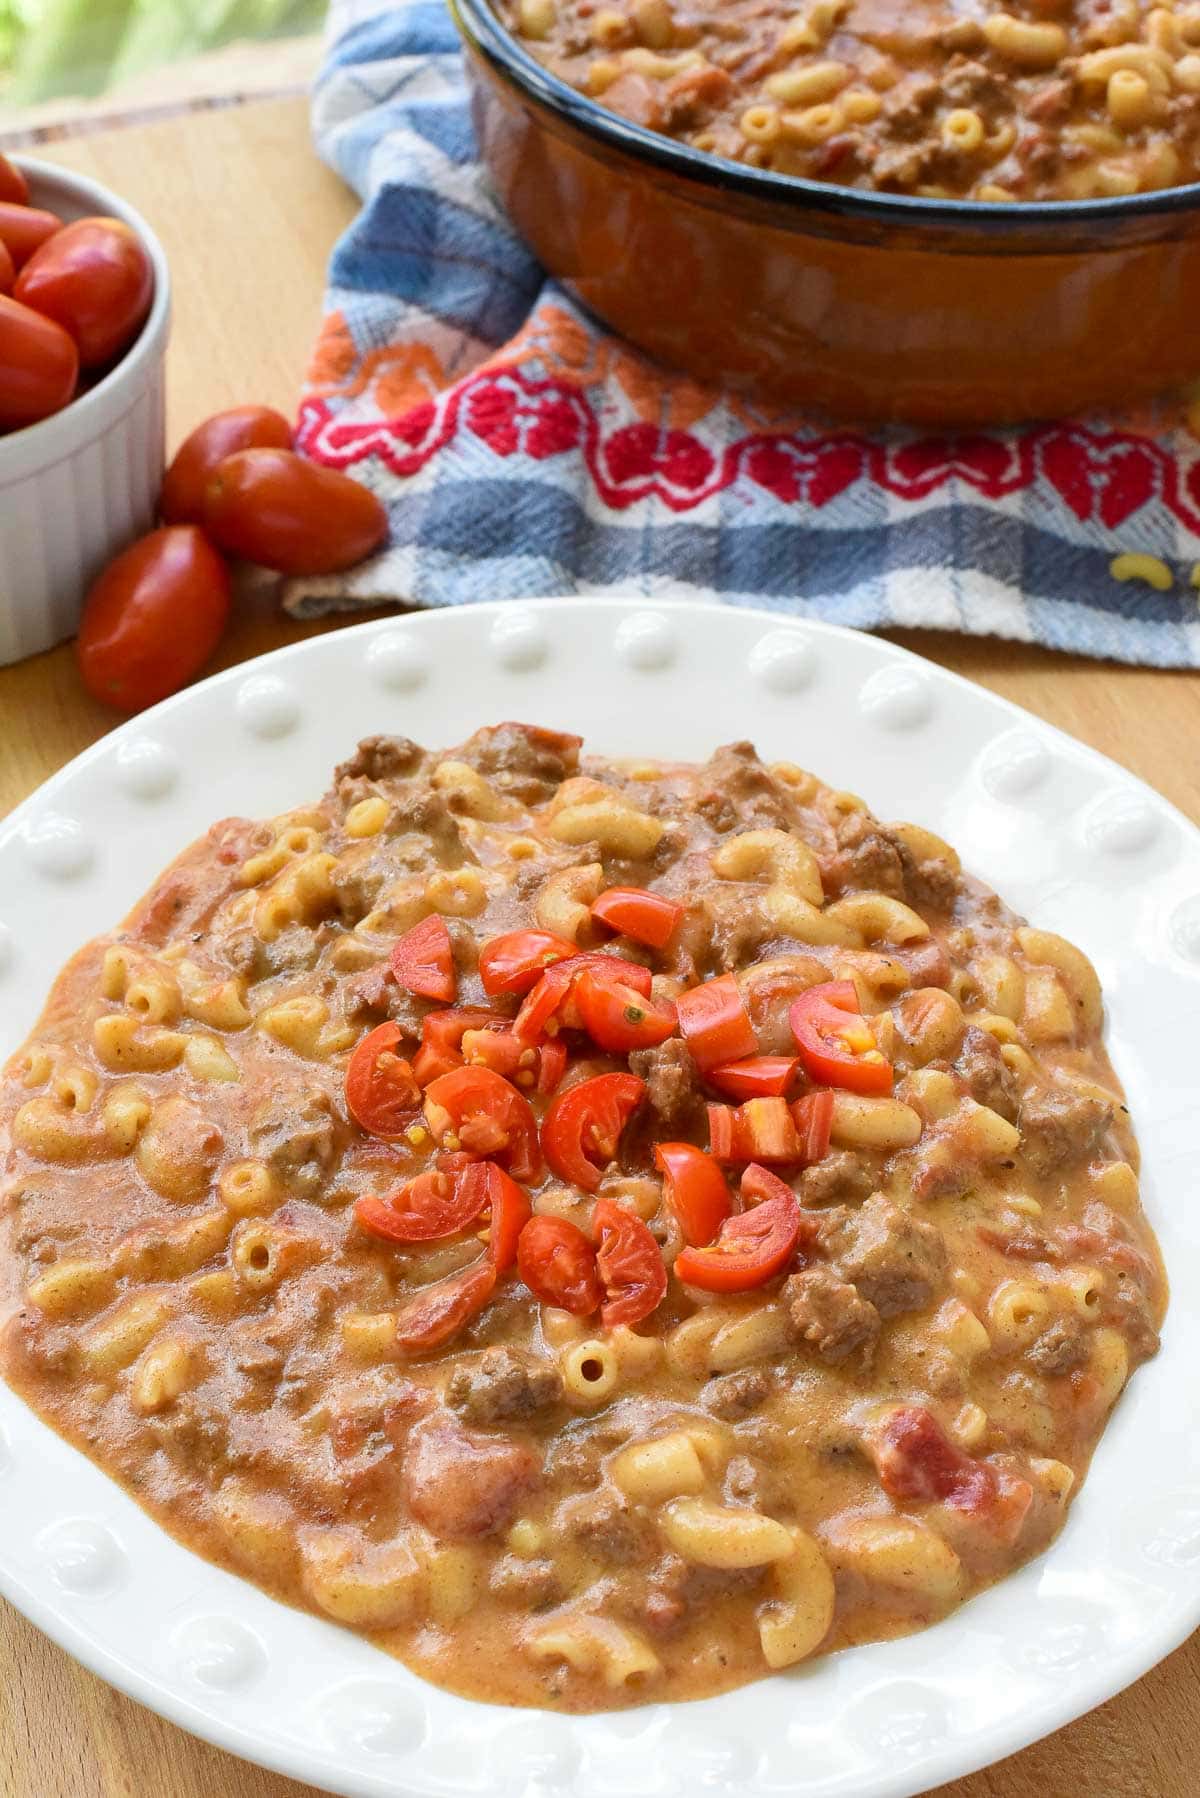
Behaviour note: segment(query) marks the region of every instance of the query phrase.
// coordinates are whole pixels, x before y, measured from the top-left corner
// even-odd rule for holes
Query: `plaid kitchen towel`
[[[1200,404],[1161,405],[1134,415],[947,437],[920,430],[831,430],[665,372],[606,332],[539,268],[498,207],[477,156],[455,27],[440,0],[333,0],[327,56],[315,90],[314,125],[321,153],[363,198],[362,211],[332,253],[326,315],[301,406],[300,444],[315,460],[356,473],[386,500],[392,524],[390,548],[346,577],[292,584],[285,603],[298,616],[395,600],[430,606],[559,593],[701,594],[862,627],[917,625],[1001,635],[1071,651],[1161,666],[1200,666]],[[1174,577],[1169,591],[1112,577],[1111,558],[1129,550],[1162,558]]]

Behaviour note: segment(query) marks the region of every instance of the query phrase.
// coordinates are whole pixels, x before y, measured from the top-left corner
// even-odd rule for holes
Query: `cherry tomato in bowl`
[[[153,299],[154,275],[149,253],[135,232],[120,219],[100,216],[78,219],[55,232],[33,252],[19,272],[14,290],[14,297],[60,324],[76,340],[82,368],[98,368],[112,361],[129,346],[145,321]]]
[[[364,485],[337,471],[315,464],[287,449],[249,448],[225,458],[212,473],[205,492],[203,524],[217,544],[227,552],[292,576],[333,573],[354,565],[378,548],[388,533],[388,517],[380,501]]]
[[[44,209],[0,201],[0,239],[6,244],[16,268],[21,269],[36,250],[52,236],[63,229],[63,221],[57,214]]]
[[[7,157],[0,152],[0,202],[27,205],[30,197],[28,183],[23,171]]]
[[[197,426],[182,443],[168,468],[161,491],[159,509],[165,523],[203,523],[206,487],[220,462],[243,449],[271,447],[291,450],[293,439],[292,427],[280,413],[268,407],[247,405],[217,413]]]
[[[72,339],[58,324],[7,296],[0,295],[0,430],[17,430],[35,423],[63,409],[74,395],[78,374],[78,352]]]
[[[122,711],[137,712],[169,695],[199,671],[212,655],[225,627],[231,603],[231,583],[226,565],[199,529],[190,526],[165,527],[141,538],[114,559],[93,584],[85,602],[76,651],[83,682],[92,696]]]
[[[15,267],[10,253],[6,245],[0,239],[0,294],[10,294],[15,280]]]

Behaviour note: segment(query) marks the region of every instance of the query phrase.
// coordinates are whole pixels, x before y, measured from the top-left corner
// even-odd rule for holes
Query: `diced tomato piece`
[[[590,1315],[600,1308],[603,1292],[593,1245],[584,1232],[568,1220],[540,1213],[527,1223],[521,1233],[517,1249],[517,1263],[520,1276],[531,1292],[544,1303],[580,1316]]]
[[[756,1053],[757,1043],[743,999],[732,974],[725,974],[690,989],[678,997],[676,1003],[680,1028],[698,1068],[703,1071],[751,1056]]]
[[[715,1159],[688,1142],[657,1143],[654,1152],[656,1165],[663,1174],[666,1202],[677,1220],[687,1245],[704,1246],[711,1242],[733,1207],[725,1177]]]
[[[1016,1540],[1033,1497],[1029,1483],[963,1452],[951,1443],[932,1414],[922,1406],[902,1405],[892,1408],[870,1434],[868,1442],[884,1491],[895,1500],[923,1503],[940,1502],[977,1516],[1007,1543]]]
[[[576,944],[546,931],[526,930],[511,932],[489,939],[480,948],[478,967],[484,990],[489,994],[523,994],[535,985],[547,968],[579,955]]]
[[[425,1092],[425,1118],[433,1137],[445,1147],[463,1149],[482,1158],[495,1158],[505,1165],[515,1178],[528,1183],[540,1177],[541,1167],[537,1128],[528,1100],[507,1081],[487,1068],[462,1066],[435,1079]]]
[[[710,1136],[710,1151],[718,1161],[755,1160],[769,1162],[797,1162],[800,1158],[800,1143],[787,1101],[781,1098],[750,1099],[737,1108],[711,1104],[707,1106]]]
[[[420,1354],[440,1346],[452,1338],[468,1321],[482,1310],[494,1292],[499,1271],[490,1256],[486,1255],[466,1269],[422,1289],[400,1312],[397,1319],[396,1346],[401,1353]]]
[[[501,1273],[515,1262],[519,1236],[533,1213],[528,1195],[497,1163],[486,1161],[471,1164],[461,1178],[469,1188],[472,1201],[479,1196],[478,1217],[485,1209],[489,1214],[488,1255]]]
[[[705,1076],[718,1090],[737,1100],[784,1095],[793,1081],[799,1058],[771,1055],[757,1055],[712,1068]]]
[[[605,976],[620,980],[644,998],[650,997],[652,977],[650,970],[623,958],[596,953],[576,956],[569,962],[556,964],[545,973],[525,998],[513,1025],[516,1034],[525,1042],[538,1043],[548,1032],[552,1033],[563,1027],[582,1028],[582,1021],[573,1002],[573,989],[580,975],[590,967],[597,966]]]
[[[566,1045],[558,1038],[549,1038],[542,1043],[538,1052],[539,1058],[537,1086],[538,1092],[545,1095],[556,1091],[566,1071],[568,1057]]]
[[[463,1155],[451,1154],[440,1156],[436,1168],[424,1172],[385,1199],[367,1195],[355,1203],[355,1219],[366,1232],[389,1241],[404,1243],[435,1240],[459,1234],[481,1214],[488,1197],[487,1188],[470,1178],[475,1166]]]
[[[593,1192],[599,1188],[601,1173],[616,1154],[621,1133],[645,1093],[645,1082],[629,1073],[610,1073],[582,1081],[554,1097],[543,1120],[541,1136],[543,1152],[552,1171],[560,1178]]]
[[[851,981],[833,981],[814,986],[801,995],[790,1007],[789,1021],[805,1071],[814,1081],[871,1096],[891,1093],[894,1069],[880,1050],[867,1020],[862,1016],[857,993]]]
[[[776,1183],[781,1190],[725,1220],[715,1241],[706,1247],[685,1247],[677,1257],[673,1268],[680,1281],[709,1291],[730,1292],[755,1289],[780,1272],[792,1258],[801,1234],[802,1222],[798,1199],[781,1181]],[[774,1181],[768,1170],[758,1169],[759,1173]]]
[[[398,1025],[389,1021],[374,1028],[357,1044],[347,1067],[345,1089],[347,1109],[362,1129],[386,1140],[396,1140],[404,1136],[415,1120],[421,1103],[420,1091],[411,1063],[399,1054],[403,1034]]]
[[[821,1160],[828,1153],[834,1106],[834,1096],[831,1090],[821,1089],[792,1102],[791,1109],[799,1144],[799,1159],[807,1166]]]
[[[391,971],[397,983],[416,995],[445,1003],[453,1002],[456,992],[452,945],[444,918],[434,913],[404,934],[393,947],[390,959]]]
[[[591,917],[612,929],[652,948],[660,949],[664,947],[676,929],[685,909],[682,904],[645,889],[630,887],[613,887],[601,893],[591,908]]]
[[[601,1322],[606,1329],[638,1322],[656,1309],[667,1292],[668,1276],[659,1247],[643,1219],[604,1196],[594,1206],[593,1226],[599,1237],[595,1260],[607,1294],[601,1308]]]
[[[645,997],[604,970],[597,961],[583,970],[574,983],[574,996],[584,1028],[599,1047],[615,1054],[626,1054],[633,1050],[657,1045],[675,1033],[678,1027],[675,1006],[669,1002],[659,1003]]]
[[[422,1041],[413,1064],[415,1077],[423,1089],[441,1075],[463,1065],[462,1043],[466,1032],[490,1028],[507,1029],[510,1022],[482,1009],[463,1008],[428,1013],[422,1021]]]

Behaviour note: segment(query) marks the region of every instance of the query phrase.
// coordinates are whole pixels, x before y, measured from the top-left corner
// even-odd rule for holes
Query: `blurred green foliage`
[[[218,47],[234,40],[298,35],[315,29],[323,18],[326,0],[0,0],[0,101],[5,107],[31,104],[62,95],[90,97],[158,65]]]

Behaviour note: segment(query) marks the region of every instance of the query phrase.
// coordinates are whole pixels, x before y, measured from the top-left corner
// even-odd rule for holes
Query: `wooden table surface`
[[[204,113],[57,146],[46,154],[117,189],[142,210],[160,233],[172,265],[177,298],[169,371],[172,441],[208,413],[234,403],[257,400],[291,410],[318,320],[324,261],[333,238],[353,214],[353,199],[311,152],[304,104],[284,100]],[[4,1798],[301,1798],[312,1789],[250,1767],[181,1733],[86,1673],[0,1601],[0,1791]],[[1200,757],[1183,749],[1200,741],[1200,674],[1139,671],[994,641],[915,631],[893,634],[906,646],[977,681],[1101,749],[1153,784],[1192,817],[1200,820]],[[940,1789],[938,1798],[1051,1798],[1080,1788],[1099,1798],[1195,1798],[1200,1786],[1200,1715],[1193,1699],[1200,1680],[1199,1635],[1135,1687],[1077,1723],[994,1768]],[[0,673],[0,815],[118,721],[83,694],[68,646]],[[275,616],[268,597],[249,605],[220,652],[222,666],[337,624],[300,626]]]

